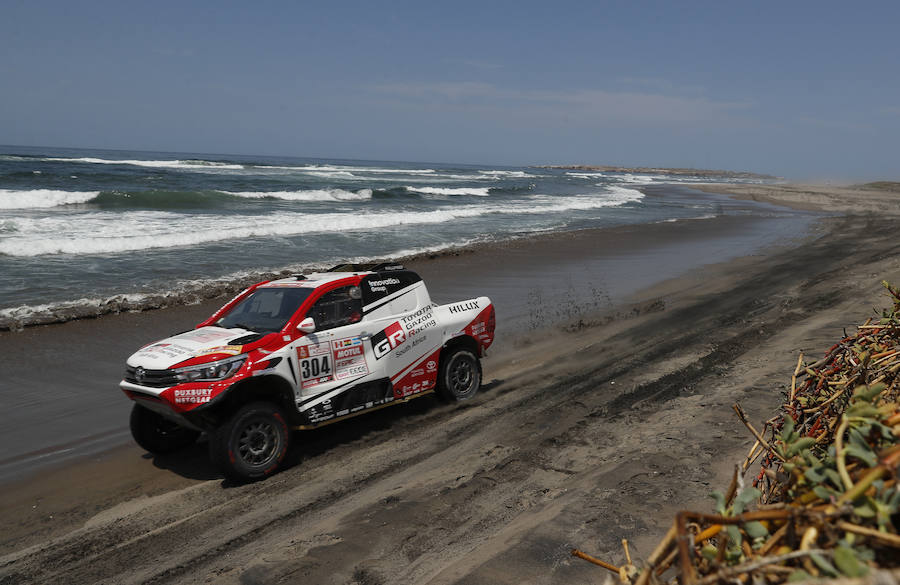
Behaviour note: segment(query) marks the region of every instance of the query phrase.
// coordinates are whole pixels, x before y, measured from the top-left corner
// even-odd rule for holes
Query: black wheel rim
[[[273,422],[256,420],[251,422],[243,427],[238,437],[237,444],[237,454],[244,463],[252,467],[264,467],[277,458],[281,441],[277,428]]]
[[[476,373],[475,368],[472,362],[464,357],[459,357],[453,361],[448,369],[448,385],[451,391],[457,396],[462,396],[470,392],[472,388]]]

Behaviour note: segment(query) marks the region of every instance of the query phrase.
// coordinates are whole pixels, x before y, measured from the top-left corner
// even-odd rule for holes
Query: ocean
[[[180,303],[235,281],[248,282],[279,271],[299,272],[341,263],[400,257],[477,243],[525,237],[536,233],[715,217],[749,212],[745,206],[730,206],[727,199],[703,194],[673,198],[647,197],[638,188],[643,185],[736,180],[732,177],[689,176],[654,173],[602,172],[546,168],[97,150],[0,146],[0,319],[10,323],[65,321],[65,315],[159,306],[175,295]]]

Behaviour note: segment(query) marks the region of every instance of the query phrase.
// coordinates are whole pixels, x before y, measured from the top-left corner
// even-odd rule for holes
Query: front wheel
[[[450,401],[461,401],[470,398],[476,394],[480,387],[481,379],[481,370],[479,358],[471,351],[463,348],[458,348],[450,351],[448,355],[442,358],[438,376],[438,393],[444,399]]]
[[[130,418],[130,429],[135,442],[144,449],[153,454],[161,454],[173,452],[193,444],[199,436],[200,432],[179,425],[175,422],[138,404],[134,404],[132,410]]]
[[[262,479],[275,472],[286,455],[290,440],[290,432],[283,412],[277,405],[267,402],[255,402],[242,406],[222,425],[211,432],[209,444],[211,459],[229,479],[241,482]]]

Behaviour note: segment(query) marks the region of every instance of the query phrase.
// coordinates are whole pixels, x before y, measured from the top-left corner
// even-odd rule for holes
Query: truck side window
[[[307,315],[315,320],[317,332],[351,324],[361,320],[362,310],[362,303],[358,288],[353,286],[346,286],[326,293],[316,302]]]

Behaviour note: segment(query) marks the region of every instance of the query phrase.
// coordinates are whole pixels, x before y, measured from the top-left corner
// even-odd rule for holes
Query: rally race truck
[[[339,265],[328,271],[261,282],[246,289],[194,329],[148,345],[127,358],[125,378],[119,386],[134,403],[130,418],[131,434],[141,447],[154,454],[172,452],[192,444],[204,432],[208,437],[210,457],[227,478],[241,482],[265,478],[279,468],[288,449],[293,429],[309,429],[433,393],[450,402],[468,399],[480,389],[481,358],[494,339],[495,311],[487,296],[444,305],[434,304],[420,275],[399,265]]]

